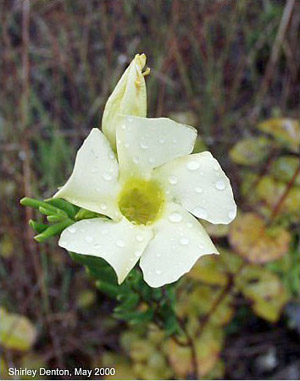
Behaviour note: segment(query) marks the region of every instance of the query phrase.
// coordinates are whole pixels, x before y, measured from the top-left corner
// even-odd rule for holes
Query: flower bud
[[[118,114],[140,116],[145,117],[147,109],[147,101],[146,86],[144,76],[149,74],[150,70],[149,68],[143,72],[142,71],[146,63],[146,54],[137,54],[125,71],[108,100],[105,106],[102,122],[102,130],[110,142],[113,149],[116,149],[116,131],[118,120]]]

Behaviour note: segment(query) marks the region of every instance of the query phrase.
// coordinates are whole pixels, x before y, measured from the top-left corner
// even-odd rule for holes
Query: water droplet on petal
[[[144,238],[142,235],[138,235],[137,234],[136,239],[138,242],[142,242],[144,239]]]
[[[104,172],[102,176],[105,180],[109,181],[113,178],[112,177],[109,173],[105,172]]]
[[[92,173],[94,173],[98,172],[98,168],[96,167],[92,167],[91,170]]]
[[[133,122],[133,118],[131,117],[127,117],[127,121],[131,123]]]
[[[93,240],[94,239],[90,236],[86,236],[85,239],[87,243],[91,243]]]
[[[156,271],[155,269],[155,273],[158,275],[162,274],[161,273],[161,270],[157,269]]]
[[[194,226],[193,225],[191,222],[189,222],[185,225],[190,228]]]
[[[160,138],[159,141],[160,144],[164,144],[165,142],[165,138]]]
[[[140,163],[139,162],[139,158],[136,156],[134,157],[133,158],[133,162],[136,164]]]
[[[153,157],[149,157],[148,160],[149,163],[152,164],[154,163],[155,159]]]
[[[224,181],[220,179],[221,180],[218,180],[215,184],[216,189],[221,191],[225,189],[226,187],[225,183]]]
[[[68,232],[72,233],[72,234],[76,232],[76,228],[74,226],[70,226],[68,229]]]
[[[169,215],[169,220],[172,222],[177,223],[181,221],[182,221],[183,218],[181,214],[177,212],[174,212]]]
[[[219,166],[218,165],[214,165],[214,170],[217,171],[219,170]]]
[[[181,238],[180,237],[179,243],[184,246],[188,245],[190,241],[188,238],[183,238],[185,237]]]
[[[171,185],[175,185],[177,182],[177,177],[173,175],[169,177],[169,182]]]
[[[230,219],[234,219],[236,215],[236,211],[234,210],[232,210],[228,212],[228,216]]]
[[[103,203],[101,203],[100,207],[102,210],[106,210],[107,209],[107,205],[104,201]]]
[[[198,161],[193,160],[189,161],[186,165],[187,169],[191,171],[197,170],[200,166],[201,165],[197,162]]]
[[[116,243],[117,246],[122,248],[123,247],[125,246],[125,242],[121,240],[118,240]]]
[[[161,257],[161,253],[157,253],[156,255],[159,259]]]
[[[126,125],[124,123],[121,127],[121,129],[125,130],[126,129]]]
[[[203,190],[201,187],[196,187],[195,190],[195,192],[200,194],[201,192],[202,194]]]
[[[141,142],[140,145],[141,148],[146,150],[147,148],[148,150],[148,144],[145,142]]]
[[[138,251],[134,251],[136,252],[134,253],[137,258],[141,256],[142,252],[141,250],[136,250]]]
[[[124,146],[127,148],[129,148],[129,143],[125,143]]]
[[[200,244],[198,245],[199,249],[203,249],[204,248],[203,244]]]
[[[205,219],[206,217],[207,219],[207,211],[201,207],[197,206],[199,207],[194,208],[192,211],[193,214],[199,218]]]
[[[113,160],[115,157],[113,152],[109,152],[108,157],[109,155],[109,158]]]
[[[176,144],[177,143],[177,139],[175,137],[172,141],[173,144]]]
[[[100,243],[96,243],[93,245],[95,249],[99,249],[101,246],[101,244]]]

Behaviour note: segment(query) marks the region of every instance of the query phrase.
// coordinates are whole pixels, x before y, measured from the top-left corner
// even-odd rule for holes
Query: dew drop
[[[173,185],[177,184],[177,177],[173,175],[169,177],[169,182],[172,186]]]
[[[177,139],[175,138],[172,140],[173,144],[176,144],[177,143]]]
[[[133,122],[133,118],[131,117],[129,117],[127,118],[128,122],[132,123]]]
[[[156,271],[155,269],[155,273],[158,275],[162,274],[161,273],[161,270],[157,269]]]
[[[220,170],[219,169],[218,165],[214,165],[214,170],[216,171]]]
[[[108,157],[113,160],[115,157],[113,152],[109,152]]]
[[[92,167],[91,170],[92,173],[97,173],[98,172],[98,168],[96,167]]]
[[[136,164],[140,163],[139,162],[139,157],[135,156],[134,158],[133,156],[133,162]]]
[[[74,226],[70,226],[68,229],[68,232],[72,233],[72,234],[76,232],[76,228]]]
[[[129,143],[125,143],[124,146],[127,148],[129,148]]]
[[[107,204],[105,203],[101,203],[100,207],[102,210],[106,210],[107,208]]]
[[[144,238],[142,235],[138,235],[137,234],[136,239],[138,242],[142,242],[144,239]]]
[[[95,249],[99,249],[101,246],[101,244],[100,243],[96,243],[93,245]]]
[[[236,215],[236,211],[234,210],[232,210],[228,212],[228,216],[230,219],[234,219]]]
[[[169,215],[169,220],[172,222],[177,223],[181,221],[182,221],[183,218],[181,214],[177,212],[174,212]]]
[[[136,252],[134,253],[137,258],[141,256],[142,252],[141,250],[136,250],[138,251],[134,251]]]
[[[86,236],[85,239],[87,243],[91,243],[93,240],[94,239],[90,236]]]
[[[105,172],[104,172],[102,176],[105,180],[109,181],[113,178],[112,177],[109,173]]]
[[[206,210],[201,207],[197,206],[199,207],[194,208],[192,211],[193,214],[199,218],[205,219],[206,217],[207,219],[207,214]]]
[[[154,163],[155,159],[153,157],[149,157],[148,160],[149,163],[152,164]]]
[[[218,180],[215,185],[216,189],[221,191],[225,189],[226,187],[226,186],[223,180]]]
[[[158,258],[162,257],[161,256],[161,253],[157,253],[156,256]]]
[[[160,138],[159,141],[160,144],[164,144],[165,142],[165,138]]]
[[[199,169],[200,165],[197,161],[191,160],[193,161],[189,161],[186,165],[187,169],[191,171],[195,171],[195,170]]]
[[[125,130],[126,129],[126,125],[124,123],[121,127],[121,129]]]
[[[179,243],[184,246],[188,245],[190,241],[189,239],[182,237],[184,238],[180,238]]]
[[[145,150],[148,149],[148,144],[145,142],[141,142],[140,145],[141,148]]]
[[[196,187],[195,190],[195,192],[199,194],[203,192],[203,189],[200,187]]]
[[[121,240],[118,240],[116,243],[117,246],[122,248],[123,247],[125,246],[125,242]]]

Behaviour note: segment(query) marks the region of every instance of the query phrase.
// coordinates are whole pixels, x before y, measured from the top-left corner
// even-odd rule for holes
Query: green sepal
[[[29,224],[33,229],[36,233],[41,233],[47,229],[48,225],[46,224],[37,222],[33,220],[29,220]]]
[[[35,236],[34,239],[38,242],[43,242],[49,238],[56,235],[60,234],[63,230],[74,223],[75,222],[70,219],[66,219],[54,225],[50,226],[41,233]]]
[[[75,216],[79,209],[78,207],[62,199],[50,198],[51,199],[46,199],[45,202],[67,213],[67,214],[70,218],[75,219]]]
[[[75,220],[78,221],[83,219],[87,219],[96,218],[103,215],[97,214],[99,213],[93,212],[82,208],[76,213],[75,218]]]

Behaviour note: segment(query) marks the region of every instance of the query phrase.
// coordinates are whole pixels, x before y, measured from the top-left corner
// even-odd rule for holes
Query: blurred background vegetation
[[[226,378],[231,379],[266,378],[299,379],[300,290],[299,249],[300,192],[299,163],[299,35],[300,9],[298,1],[160,0],[88,0],[2,0],[0,4],[1,100],[0,111],[1,181],[1,250],[0,257],[1,289],[0,330],[1,378],[5,378],[7,366],[34,368],[61,368],[111,366],[116,368],[118,379]],[[198,150],[209,149],[220,162],[232,181],[239,210],[238,218],[230,227],[205,225],[221,251],[221,256],[203,257],[177,287],[176,310],[191,340],[189,344],[171,337],[152,323],[133,327],[112,317],[114,302],[97,290],[82,266],[75,264],[54,239],[45,244],[36,244],[28,220],[36,215],[18,204],[23,195],[44,199],[51,196],[70,174],[75,153],[91,128],[100,125],[104,104],[125,67],[137,52],[146,52],[151,73],[147,80],[149,117],[168,116],[196,127],[199,133]]]

